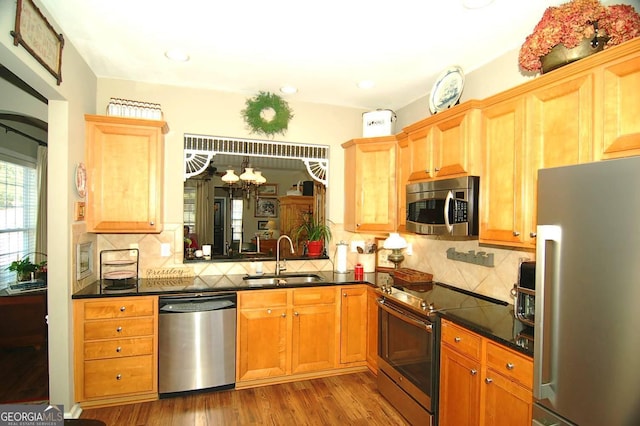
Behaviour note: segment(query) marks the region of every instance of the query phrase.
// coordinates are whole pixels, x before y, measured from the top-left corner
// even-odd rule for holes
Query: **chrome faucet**
[[[286,267],[281,268],[280,265],[280,242],[283,238],[288,240],[290,244],[290,249],[292,254],[294,254],[295,253],[293,245],[293,243],[290,237],[286,235],[282,235],[278,238],[276,246],[276,256],[275,275],[278,276],[282,270],[286,270]]]

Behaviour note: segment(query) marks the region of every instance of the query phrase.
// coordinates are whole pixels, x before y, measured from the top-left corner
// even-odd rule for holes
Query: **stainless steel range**
[[[432,283],[405,285],[394,283],[390,277],[387,284],[380,285],[380,296],[378,300],[379,314],[379,340],[378,353],[379,357],[378,388],[381,394],[394,405],[403,416],[413,425],[434,425],[437,421],[438,391],[439,383],[439,358],[440,324],[437,313],[455,309],[475,308],[485,303],[489,305],[495,302],[481,300],[460,290],[442,284]]]

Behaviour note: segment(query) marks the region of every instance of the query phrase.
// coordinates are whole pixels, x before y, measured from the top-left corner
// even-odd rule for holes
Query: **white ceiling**
[[[61,28],[57,28],[79,51],[97,76],[164,84],[205,88],[244,94],[250,97],[261,91],[279,92],[279,88],[286,84],[298,87],[299,93],[292,95],[283,95],[284,99],[370,109],[381,108],[398,109],[428,94],[437,75],[450,65],[460,65],[466,74],[510,50],[519,48],[549,5],[561,4],[564,0],[496,0],[486,8],[473,10],[465,9],[459,0],[324,0],[318,3],[299,0],[228,0],[223,2],[212,0],[36,0]],[[183,63],[171,62],[163,54],[173,47],[188,50],[191,60]],[[362,80],[373,80],[376,87],[366,90],[357,88],[356,83]]]

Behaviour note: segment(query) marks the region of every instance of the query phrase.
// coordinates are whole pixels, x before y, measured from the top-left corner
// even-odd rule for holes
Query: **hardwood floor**
[[[348,425],[386,426],[407,424],[400,414],[377,392],[376,377],[369,372],[359,373],[248,389],[203,393],[164,399],[152,402],[84,410],[80,418],[102,420],[107,426],[134,425],[157,426],[246,425]]]
[[[47,346],[45,345],[37,349],[33,347],[5,348],[0,348],[0,364],[2,367],[2,380],[0,380],[0,403],[5,404],[18,402],[39,401],[48,400],[48,369]]]

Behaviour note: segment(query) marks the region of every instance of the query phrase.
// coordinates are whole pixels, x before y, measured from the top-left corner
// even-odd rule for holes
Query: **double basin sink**
[[[308,273],[291,273],[287,274],[281,274],[276,276],[275,274],[251,275],[244,277],[245,282],[250,286],[277,286],[296,285],[314,283],[319,283],[325,281],[322,277],[316,274]]]

